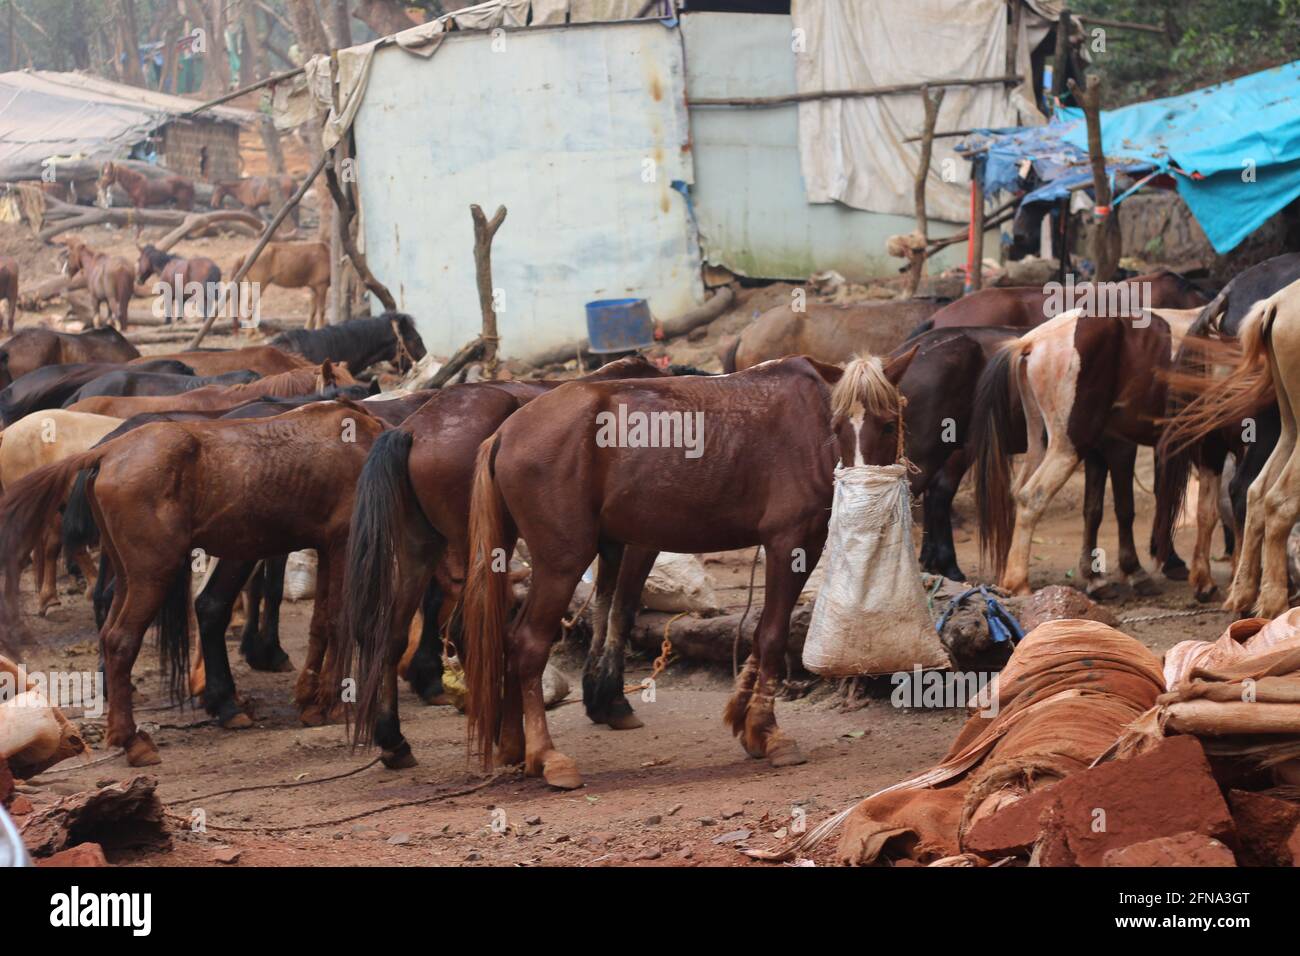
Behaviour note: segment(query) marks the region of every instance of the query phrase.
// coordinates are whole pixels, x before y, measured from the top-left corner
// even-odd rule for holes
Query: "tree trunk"
[[[1093,173],[1096,226],[1092,238],[1092,252],[1095,265],[1095,282],[1109,281],[1116,273],[1121,255],[1122,240],[1117,210],[1112,207],[1112,194],[1106,168],[1100,123],[1101,101],[1101,79],[1096,73],[1088,76],[1085,87],[1081,90],[1073,80],[1069,84],[1070,91],[1085,113],[1090,161]]]
[[[126,82],[141,87],[146,86],[139,55],[139,36],[135,12],[135,0],[119,0],[120,29],[122,33],[125,57],[123,65],[123,74]]]
[[[359,0],[351,15],[363,22],[378,35],[385,36],[407,29],[418,23],[405,13],[405,6],[398,0]]]

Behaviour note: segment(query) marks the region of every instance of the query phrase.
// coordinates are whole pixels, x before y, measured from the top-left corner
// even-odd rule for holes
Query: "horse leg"
[[[1300,514],[1300,448],[1297,444],[1297,420],[1300,416],[1300,393],[1282,372],[1280,357],[1287,359],[1288,371],[1300,367],[1300,329],[1286,322],[1276,322],[1271,331],[1268,354],[1282,427],[1278,447],[1287,449],[1285,463],[1264,494],[1265,529],[1262,550],[1262,584],[1257,605],[1257,614],[1271,618],[1284,614],[1289,605],[1286,542]]]
[[[514,627],[509,631],[507,671],[517,682],[523,717],[525,745],[525,774],[532,776],[540,775],[552,786],[562,789],[573,789],[581,786],[581,778],[573,761],[555,748],[548,728],[542,688],[542,674],[548,660],[551,646],[560,629],[560,624],[576,586],[590,559],[584,560],[578,555],[571,555],[571,569],[557,569],[539,562],[534,565],[529,593]]]
[[[1260,591],[1262,550],[1265,528],[1265,495],[1278,479],[1291,454],[1294,438],[1284,432],[1259,473],[1250,484],[1248,489],[1244,528],[1231,587],[1223,608],[1242,614],[1249,614],[1255,606]]]
[[[967,467],[965,452],[960,450],[953,453],[936,475],[924,498],[924,507],[928,527],[927,536],[931,543],[930,563],[922,565],[924,569],[955,581],[965,581],[965,576],[958,565],[952,526],[952,504]]]
[[[625,548],[620,542],[601,542],[590,615],[593,632],[582,674],[584,708],[591,722],[602,724],[608,721],[608,700],[599,699],[600,693],[597,673],[605,647],[609,626],[609,613]]]
[[[1137,445],[1127,441],[1108,441],[1103,444],[1102,449],[1110,475],[1114,509],[1118,530],[1120,550],[1119,565],[1121,573],[1137,594],[1150,596],[1159,593],[1159,588],[1143,569],[1135,541],[1133,527],[1136,514],[1134,494],[1134,480],[1137,452]]]
[[[247,617],[241,637],[240,653],[253,670],[271,672],[287,672],[293,669],[292,663],[280,643],[278,630],[280,610],[283,598],[285,569],[288,555],[264,559],[247,592]]]
[[[806,760],[795,741],[779,729],[775,715],[775,698],[785,667],[791,614],[811,570],[820,558],[826,535],[826,526],[822,525],[797,536],[765,542],[765,598],[763,610],[753,641],[757,655],[757,674],[745,712],[741,742],[747,752],[754,758],[766,757],[773,767],[800,765]],[[795,561],[796,551],[805,548],[800,561]],[[729,703],[734,729],[734,710]]]
[[[1084,533],[1077,568],[1078,579],[1083,583],[1087,594],[1097,597],[1107,590],[1104,560],[1098,561],[1100,555],[1097,549],[1098,534],[1104,511],[1104,498],[1107,473],[1106,460],[1101,452],[1093,450],[1084,457],[1085,475],[1085,489],[1083,505]]]
[[[624,693],[624,671],[627,640],[635,620],[645,582],[654,565],[658,552],[629,547],[626,551],[618,576],[609,616],[609,628],[605,647],[597,669],[596,682],[598,698],[608,702],[607,724],[613,730],[627,730],[641,728],[645,724],[634,712]]]
[[[442,607],[446,597],[436,575],[430,579],[421,596],[420,608],[422,616],[421,629],[417,647],[407,666],[406,679],[411,688],[424,703],[431,705],[439,705],[448,703],[442,681],[443,671],[442,653],[443,649],[439,623]]]
[[[229,729],[243,729],[252,725],[252,720],[238,707],[225,639],[235,599],[256,566],[256,562],[221,560],[194,602],[206,680],[202,696],[206,711],[218,719],[222,727]]]
[[[322,722],[336,722],[344,717],[342,692],[344,676],[341,672],[341,629],[338,623],[340,619],[346,558],[345,548],[338,550],[318,549],[317,592],[309,632],[308,664],[303,673],[313,672],[317,676],[304,683],[300,678],[296,698],[303,710],[301,718],[305,724],[319,714]],[[315,686],[314,699],[304,698],[302,692],[306,686]],[[396,682],[394,661],[391,682],[395,691]]]
[[[1197,600],[1203,603],[1211,601],[1218,596],[1218,588],[1213,580],[1210,562],[1213,534],[1217,521],[1221,481],[1221,473],[1203,462],[1197,469],[1198,485],[1196,539],[1189,581]],[[1225,535],[1230,533],[1225,525]]]
[[[1068,442],[1051,435],[1047,450],[1040,464],[1015,492],[1016,510],[1014,530],[1001,586],[1012,594],[1020,595],[1030,593],[1029,568],[1033,534],[1038,521],[1054,496],[1066,482],[1079,463],[1079,455]]]

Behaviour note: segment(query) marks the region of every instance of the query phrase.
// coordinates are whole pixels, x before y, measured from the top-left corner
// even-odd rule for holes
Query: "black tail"
[[[929,318],[917,324],[911,331],[905,339],[905,343],[913,340],[933,329],[934,325],[934,318]]]
[[[71,562],[77,553],[97,546],[99,542],[99,534],[97,526],[94,521],[87,494],[87,482],[97,474],[98,466],[78,473],[64,508],[62,522],[62,544],[65,560]]]
[[[366,460],[356,488],[346,563],[343,614],[342,673],[350,674],[353,651],[358,652],[356,724],[353,741],[359,745],[374,743],[379,716],[378,705],[381,684],[389,661],[388,642],[392,637],[399,569],[399,548],[403,539],[427,521],[417,504],[408,469],[413,437],[409,430],[393,429],[378,436]]]
[[[191,597],[191,567],[188,557],[178,570],[169,588],[155,621],[158,639],[160,673],[163,674],[172,700],[178,702],[187,701],[190,695],[188,682],[190,641],[189,612]]]
[[[1019,395],[1016,373],[1022,350],[1013,346],[999,350],[988,362],[977,384],[971,430],[970,455],[974,456],[975,496],[978,519],[981,557],[1000,576],[1004,569],[1014,527],[1015,511],[1011,496],[1011,459],[1014,441],[1015,413],[1013,406]]]

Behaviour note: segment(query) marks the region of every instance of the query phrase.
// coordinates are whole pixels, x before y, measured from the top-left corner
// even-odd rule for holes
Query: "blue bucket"
[[[654,325],[646,300],[631,298],[592,301],[586,304],[589,351],[596,353],[630,352],[654,344]]]

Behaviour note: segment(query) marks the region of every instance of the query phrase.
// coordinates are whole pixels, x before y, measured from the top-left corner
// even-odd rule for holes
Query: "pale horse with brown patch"
[[[1154,446],[1159,438],[1159,421],[1164,413],[1167,389],[1164,373],[1198,310],[1148,310],[1132,317],[1096,317],[1072,309],[1011,341],[990,361],[977,386],[972,441],[976,456],[976,497],[982,553],[1001,577],[1001,586],[1016,595],[1030,592],[1029,569],[1034,529],[1047,506],[1082,461],[1104,454],[1135,454],[1134,445]],[[1133,538],[1132,480],[1114,482],[1116,516],[1120,527],[1120,572],[1122,580],[1140,587],[1148,584]],[[1079,568],[1081,579],[1092,580],[1097,575],[1095,540],[1101,499],[1085,527],[1086,541]],[[1023,409],[1027,454],[1012,484],[1009,463],[1015,448],[1017,404]]]
[[[121,424],[122,418],[56,409],[47,409],[31,413],[8,427],[0,435],[0,488],[8,488],[33,471],[89,450],[104,436]],[[60,605],[56,585],[61,522],[56,520],[47,528],[40,545],[32,554],[34,575],[38,592],[38,612],[42,617],[52,608]],[[97,568],[84,548],[73,556],[87,583],[87,595],[94,589]]]

